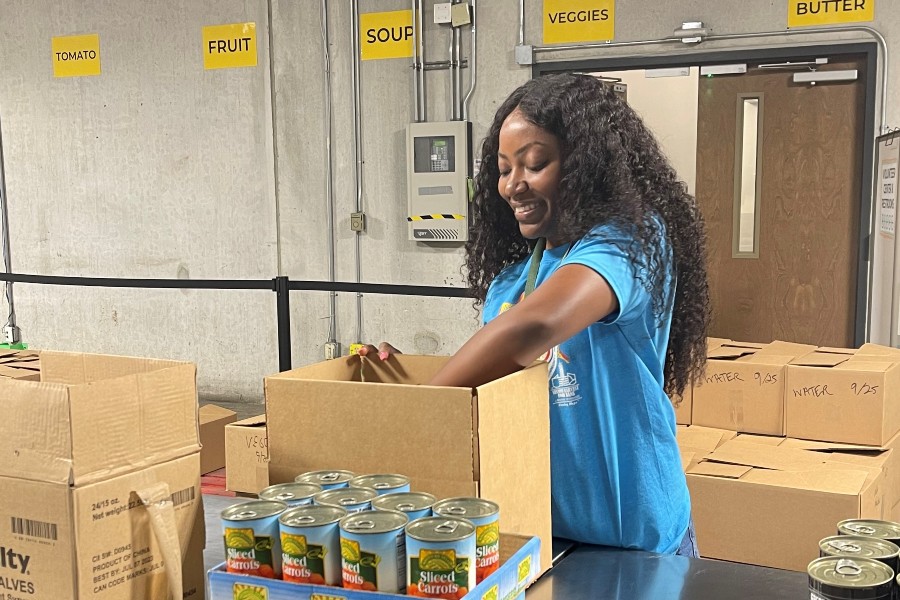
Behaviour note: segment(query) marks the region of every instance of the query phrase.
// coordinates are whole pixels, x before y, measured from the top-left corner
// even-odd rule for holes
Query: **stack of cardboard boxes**
[[[0,376],[0,548],[4,557],[0,579],[0,597],[45,600],[64,598],[92,598],[100,600],[153,600],[170,597],[199,600],[204,597],[203,551],[205,536],[199,481],[200,467],[197,418],[196,369],[191,363],[67,353],[43,352],[40,357],[40,381]]]
[[[789,343],[751,344],[711,339],[705,381],[695,383],[691,391],[691,421],[688,427],[682,413],[678,435],[691,496],[701,554],[706,557],[802,571],[817,554],[818,540],[836,532],[836,522],[849,517],[900,520],[900,351],[868,344],[858,350],[815,347]]]

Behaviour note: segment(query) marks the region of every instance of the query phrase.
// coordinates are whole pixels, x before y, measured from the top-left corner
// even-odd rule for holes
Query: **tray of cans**
[[[428,493],[410,491],[409,479],[401,475],[379,474],[358,476],[346,471],[318,471],[299,475],[294,482],[270,486],[261,492],[258,499],[231,506],[221,513],[226,562],[208,571],[210,600],[341,600],[410,597],[480,600],[503,600],[523,598],[525,589],[539,574],[540,539],[534,537],[500,534],[500,507],[488,500],[476,498],[437,499]]]
[[[809,583],[810,600],[891,600],[900,596],[900,579],[897,579],[900,565],[900,524],[887,521],[860,519],[852,519],[838,522],[837,534],[823,539],[819,542],[819,557],[810,563],[807,570]]]

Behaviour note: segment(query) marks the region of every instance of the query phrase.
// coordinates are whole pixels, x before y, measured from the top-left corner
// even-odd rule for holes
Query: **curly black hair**
[[[499,108],[482,146],[481,170],[477,176],[469,240],[465,245],[467,278],[478,303],[483,303],[490,283],[502,269],[527,257],[533,244],[523,237],[511,209],[498,193],[498,150],[500,129],[510,113],[517,109],[528,121],[555,135],[560,141],[563,158],[562,172],[559,186],[557,235],[563,243],[577,240],[599,224],[614,224],[634,233],[633,241],[623,251],[634,260],[638,279],[651,295],[654,314],[661,318],[666,309],[666,248],[659,238],[666,235],[674,258],[676,281],[674,305],[664,373],[666,393],[680,395],[693,379],[702,376],[706,357],[706,336],[711,315],[706,268],[706,236],[704,223],[696,203],[660,149],[656,139],[633,109],[607,85],[590,75],[558,74],[534,78],[514,91]]]

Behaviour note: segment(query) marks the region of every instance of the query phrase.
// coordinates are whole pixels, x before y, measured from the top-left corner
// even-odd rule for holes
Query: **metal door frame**
[[[624,56],[541,62],[532,66],[532,77],[551,73],[581,71],[589,72],[647,69],[765,61],[810,60],[826,55],[836,58],[848,55],[862,55],[865,61],[865,90],[862,141],[863,154],[860,191],[856,299],[856,313],[854,323],[854,343],[857,348],[867,339],[870,295],[870,271],[871,223],[874,199],[873,188],[875,137],[875,116],[877,92],[878,56],[877,44],[873,42],[847,42],[849,43],[813,44],[791,47],[725,49],[706,52],[678,52],[662,55]]]

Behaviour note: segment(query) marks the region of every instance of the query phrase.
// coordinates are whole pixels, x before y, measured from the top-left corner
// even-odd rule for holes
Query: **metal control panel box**
[[[468,241],[469,200],[469,180],[471,176],[471,123],[467,121],[438,122],[410,123],[407,132],[408,189],[408,231],[410,240],[427,242],[440,241]]]

